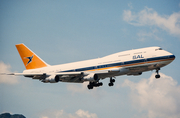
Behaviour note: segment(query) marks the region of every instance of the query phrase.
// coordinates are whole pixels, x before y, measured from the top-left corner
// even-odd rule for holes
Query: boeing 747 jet
[[[68,82],[77,83],[90,82],[87,86],[88,89],[93,89],[94,87],[98,87],[103,85],[103,83],[99,81],[102,80],[106,78],[110,78],[109,86],[113,86],[115,81],[114,77],[118,76],[123,75],[140,75],[144,72],[154,70],[156,70],[156,73],[155,78],[160,78],[159,72],[160,68],[164,67],[170,63],[175,59],[175,55],[171,53],[166,51],[159,47],[150,47],[138,49],[131,50],[120,52],[113,54],[100,58],[82,61],[64,64],[57,65],[53,65],[53,66],[48,64],[39,57],[36,54],[23,44],[17,44],[16,47],[18,51],[26,69],[21,73],[12,73],[9,75],[15,75],[19,76],[20,75],[34,79],[38,79],[42,82],[47,83]]]

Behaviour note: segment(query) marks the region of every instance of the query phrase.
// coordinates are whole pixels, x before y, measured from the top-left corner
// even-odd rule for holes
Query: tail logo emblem
[[[26,59],[30,59],[29,60],[26,65],[26,66],[30,63],[31,63],[34,55],[30,56],[32,57],[25,57]]]

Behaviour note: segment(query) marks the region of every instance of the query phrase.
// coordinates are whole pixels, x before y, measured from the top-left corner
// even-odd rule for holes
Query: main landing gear
[[[89,82],[89,85],[87,85],[88,90],[89,89],[93,89],[94,87],[98,87],[103,85],[103,83],[101,82]],[[110,87],[114,85],[115,79],[112,79],[112,77],[110,77],[110,83],[108,84]]]
[[[160,77],[159,72],[160,68],[156,69],[157,76],[156,74],[155,77],[157,79],[161,78]]]
[[[89,85],[87,85],[88,89],[93,89],[93,87],[98,87],[103,85],[103,83],[101,82],[89,82]]]
[[[112,86],[113,86],[115,81],[116,80],[111,78],[113,77],[110,78],[110,83],[107,85]]]

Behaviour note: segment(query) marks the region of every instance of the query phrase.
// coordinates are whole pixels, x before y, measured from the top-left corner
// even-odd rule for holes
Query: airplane
[[[115,81],[114,77],[118,76],[123,75],[141,75],[143,72],[155,70],[157,74],[155,76],[156,79],[160,78],[159,72],[160,68],[164,67],[170,63],[175,59],[175,55],[167,51],[166,51],[159,47],[150,47],[138,49],[136,49],[120,52],[113,54],[100,58],[82,61],[64,64],[56,65],[51,66],[44,61],[26,46],[23,44],[17,44],[16,47],[23,62],[26,69],[21,73],[12,73],[7,75],[11,75],[29,77],[33,79],[37,79],[45,83],[49,83],[66,82],[77,83],[90,82],[87,86],[88,89],[93,89],[94,87],[98,87],[103,85],[103,83],[99,81],[102,80],[106,78],[110,78],[109,86],[113,86]]]

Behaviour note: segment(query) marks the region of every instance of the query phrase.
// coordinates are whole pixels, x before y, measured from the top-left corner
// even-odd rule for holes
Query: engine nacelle
[[[90,73],[90,74],[86,76],[82,79],[84,79],[84,81],[89,81],[93,82],[94,81],[98,81],[99,80],[98,75],[94,73]]]
[[[60,79],[58,75],[52,75],[42,80],[42,82],[47,83],[56,83],[60,81]]]

